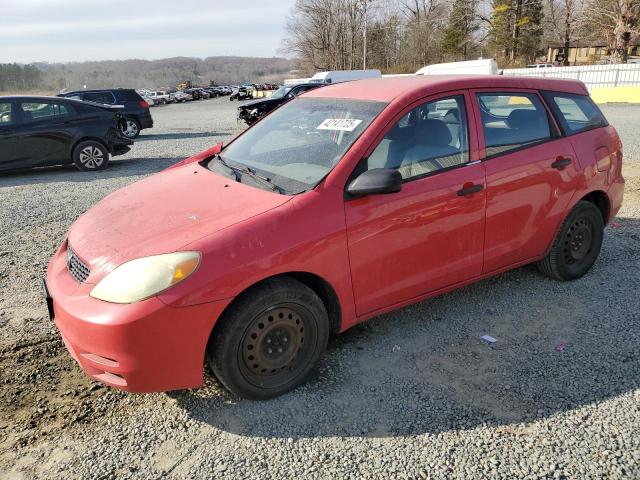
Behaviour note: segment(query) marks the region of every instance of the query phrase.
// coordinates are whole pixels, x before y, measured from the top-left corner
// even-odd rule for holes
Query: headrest
[[[522,109],[514,109],[508,116],[506,122],[508,127],[515,130],[526,129],[533,129],[540,126],[540,114],[536,110]]]
[[[435,119],[427,119],[420,122],[416,127],[416,141],[421,144],[431,146],[445,146],[450,144],[452,140],[451,134],[445,123],[441,120]]]

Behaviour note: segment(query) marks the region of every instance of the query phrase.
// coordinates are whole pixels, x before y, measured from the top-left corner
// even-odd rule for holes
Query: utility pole
[[[364,18],[363,41],[363,70],[366,70],[367,50],[367,0],[363,0],[364,6]]]

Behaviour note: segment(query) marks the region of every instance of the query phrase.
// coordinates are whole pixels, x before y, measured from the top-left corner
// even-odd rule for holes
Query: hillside
[[[184,57],[179,57],[156,60],[143,60],[139,59],[57,64],[41,63],[33,64],[21,74],[16,74],[15,66],[5,69],[0,68],[0,90],[43,90],[58,91],[64,88],[69,89],[81,88],[85,85],[89,88],[114,87],[149,88],[176,85],[185,80],[208,85],[210,80],[220,84],[236,84],[246,82],[279,82],[286,78],[293,67],[293,61],[282,58],[210,57],[204,59]]]

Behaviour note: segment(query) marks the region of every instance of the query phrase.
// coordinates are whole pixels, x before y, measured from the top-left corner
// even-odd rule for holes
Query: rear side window
[[[551,92],[544,92],[544,96],[551,108],[554,112],[567,135],[578,133],[595,128],[603,127],[609,124],[599,109],[588,96]]]
[[[486,150],[486,156],[490,157],[527,147],[550,139],[552,135],[546,110],[537,95],[525,93],[508,94],[498,93],[480,93],[477,97],[481,113]]]
[[[83,100],[95,103],[106,104],[114,104],[115,102],[114,95],[110,92],[107,91],[103,92],[88,92],[83,95]]]
[[[45,102],[21,102],[20,105],[22,112],[23,122],[28,122],[49,119],[59,117],[63,117],[71,114],[70,107],[64,104],[60,104]]]

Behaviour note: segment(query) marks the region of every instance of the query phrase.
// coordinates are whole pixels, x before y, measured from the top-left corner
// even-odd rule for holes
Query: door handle
[[[555,161],[551,164],[551,167],[560,170],[564,169],[564,168],[572,163],[572,158],[557,157]]]
[[[468,187],[465,187],[458,191],[457,190],[457,195],[460,196],[465,196],[480,192],[485,188],[482,184],[475,184]]]

